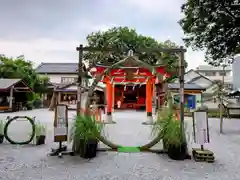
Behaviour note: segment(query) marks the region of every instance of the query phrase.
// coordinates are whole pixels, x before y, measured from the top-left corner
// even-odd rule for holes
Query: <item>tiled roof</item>
[[[36,69],[36,70],[38,73],[55,74],[67,73],[67,74],[71,73],[69,74],[76,74],[78,69],[78,63],[41,63]]]
[[[190,83],[185,83],[184,85],[184,89],[189,90],[204,90],[206,89],[196,84]],[[179,89],[180,88],[180,84],[178,83],[169,83],[168,86],[169,89]]]
[[[0,79],[0,89],[8,89],[9,88],[13,85],[19,82],[20,81],[22,80],[20,79]]]
[[[216,67],[208,65],[200,65],[195,69],[198,71],[219,71],[223,70],[223,67],[222,66]],[[224,69],[227,70],[232,70],[232,67],[230,66],[228,66]]]

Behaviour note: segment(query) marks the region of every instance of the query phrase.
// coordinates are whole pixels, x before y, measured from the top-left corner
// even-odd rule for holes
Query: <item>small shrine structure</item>
[[[96,64],[91,70],[92,76],[96,76],[102,74],[106,69],[110,69],[107,74],[103,74],[101,81],[106,84],[106,88],[105,97],[107,108],[107,119],[111,121],[112,111],[113,113],[114,108],[127,109],[138,109],[145,108],[149,123],[152,123],[153,104],[156,104],[156,94],[163,89],[156,88],[156,84],[164,83],[167,78],[171,77],[171,74],[167,72],[164,65],[158,65],[152,66],[147,63],[140,60],[134,55],[132,50],[130,50],[126,58],[118,62],[113,66],[111,65],[109,66],[101,64]],[[157,87],[163,87],[162,85]],[[119,107],[119,101],[121,105]]]

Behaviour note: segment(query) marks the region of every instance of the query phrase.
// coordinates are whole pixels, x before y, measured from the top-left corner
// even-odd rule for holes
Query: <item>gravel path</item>
[[[171,160],[167,156],[148,153],[127,153],[105,152],[100,152],[97,157],[91,160],[86,160],[79,157],[64,156],[62,159],[46,156],[55,145],[52,141],[53,129],[52,131],[53,117],[53,113],[43,109],[9,114],[0,114],[0,119],[4,118],[8,115],[13,116],[18,115],[37,116],[35,118],[48,125],[48,136],[46,145],[36,147],[31,145],[19,146],[11,145],[6,142],[0,145],[0,180],[38,180],[42,179],[47,180],[96,180],[137,180],[168,180],[201,180],[205,179],[216,180],[240,180],[240,156],[237,155],[240,150],[240,121],[232,119],[224,121],[225,135],[219,135],[219,121],[215,119],[210,119],[210,128],[211,142],[207,147],[215,152],[216,158],[216,162],[212,164],[206,163],[197,163],[192,160],[187,160],[179,162]],[[149,126],[145,126],[141,124],[145,119],[146,115],[142,112],[135,113],[129,111],[127,112],[116,112],[114,119],[118,124],[113,125],[107,125],[106,130],[106,136],[112,141],[118,144],[132,146],[146,144],[151,138],[150,134],[151,130]],[[18,124],[13,125],[10,133],[17,138],[22,133],[21,129],[29,129],[28,125],[18,121]],[[186,118],[190,128],[190,119]],[[196,146],[191,141],[189,146]],[[71,112],[70,116],[74,116]],[[189,130],[191,135],[191,128]]]

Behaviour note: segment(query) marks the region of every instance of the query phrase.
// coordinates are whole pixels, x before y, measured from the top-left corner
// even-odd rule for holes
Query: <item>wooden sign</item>
[[[208,119],[207,112],[205,111],[196,111],[194,112],[193,113],[193,129],[194,139],[195,143],[202,145],[203,145],[210,142],[209,137],[209,132]]]
[[[68,109],[67,105],[63,104],[58,104],[55,109],[54,126],[54,142],[67,141],[68,137]]]

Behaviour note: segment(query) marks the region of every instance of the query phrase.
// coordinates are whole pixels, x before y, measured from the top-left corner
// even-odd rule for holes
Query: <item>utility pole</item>
[[[180,86],[179,90],[180,98],[180,123],[181,121],[180,125],[182,132],[185,136],[184,125],[184,76],[185,72],[184,59],[184,50],[182,45],[181,47],[179,47],[183,50],[180,52],[179,69],[179,82]]]
[[[221,67],[223,67],[222,82],[220,85],[220,97],[219,95],[220,99],[220,133],[223,133],[223,109],[224,111],[223,106],[223,98],[224,90],[225,78],[225,74],[226,70],[225,72],[226,64],[226,60],[225,58],[223,66]]]
[[[82,66],[83,50],[83,45],[81,44],[80,43],[79,47],[76,48],[76,49],[79,53],[78,68],[78,74],[77,89],[77,103],[76,114],[79,115],[80,115],[81,105],[81,95],[82,91],[81,93],[82,89],[81,87],[82,85]]]

